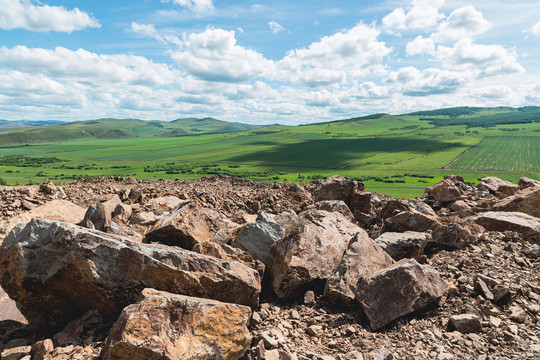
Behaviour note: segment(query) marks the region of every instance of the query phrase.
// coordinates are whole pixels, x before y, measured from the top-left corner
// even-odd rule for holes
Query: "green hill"
[[[36,127],[11,128],[0,132],[0,145],[28,144],[86,139],[114,139],[159,136],[169,136],[174,137],[179,136],[237,132],[255,129],[259,126],[243,124],[235,124],[210,118],[200,119],[189,118],[185,119],[178,119],[170,122],[162,121],[145,121],[134,119],[119,119],[108,118],[102,119],[56,124]]]

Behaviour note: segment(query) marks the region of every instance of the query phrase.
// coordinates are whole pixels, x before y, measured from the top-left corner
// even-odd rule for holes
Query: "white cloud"
[[[70,10],[60,6],[35,5],[29,0],[0,0],[0,28],[5,30],[22,29],[39,32],[53,31],[70,33],[77,30],[81,30],[87,28],[99,28],[100,24],[97,20],[77,8]]]
[[[429,28],[435,26],[439,20],[443,19],[444,15],[438,12],[440,8],[444,4],[444,0],[413,0],[410,7],[408,9],[398,8],[383,18],[382,22],[385,27],[390,30],[398,30],[421,29]]]
[[[36,74],[41,74],[60,79],[75,79],[82,82],[90,82],[96,84],[115,84],[119,83],[135,85],[154,86],[169,84],[174,76],[167,65],[154,63],[143,57],[131,55],[101,55],[81,49],[74,51],[61,47],[57,47],[53,50],[38,48],[29,48],[20,45],[12,48],[0,47],[0,61],[14,69]]]
[[[530,32],[536,37],[540,37],[540,22],[539,22],[530,29]]]
[[[236,44],[235,32],[218,29],[209,29],[199,34],[194,33],[190,34],[184,42],[182,51],[171,51],[171,56],[182,69],[199,78],[207,81],[240,82],[247,81],[260,75],[273,66],[272,62],[264,58],[260,53],[243,47]]]
[[[292,82],[299,81],[311,86],[317,85],[313,80],[319,76],[322,80],[320,85],[329,85],[333,83],[342,83],[348,78],[356,78],[364,76],[382,67],[380,62],[392,51],[382,42],[377,40],[379,33],[376,29],[361,23],[347,31],[324,37],[319,41],[313,43],[307,48],[292,50],[278,64],[282,77]]]
[[[186,8],[194,12],[199,13],[206,13],[214,10],[213,0],[162,0],[162,2],[169,2],[171,1],[178,5]]]
[[[277,33],[281,31],[285,30],[283,26],[282,26],[278,23],[274,21],[270,21],[268,24],[270,28],[273,33]]]
[[[472,6],[465,6],[453,11],[447,19],[439,25],[438,31],[433,35],[434,41],[444,41],[448,40],[453,41],[468,37],[472,37],[483,33],[490,29],[492,25],[483,17],[483,14]]]
[[[434,68],[429,68],[421,71],[413,67],[405,67],[389,74],[387,82],[394,84],[404,95],[413,96],[423,96],[437,94],[442,94],[454,92],[465,82],[466,78],[463,73],[442,70]]]
[[[436,58],[442,63],[443,67],[448,69],[473,72],[479,77],[494,76],[506,74],[524,72],[525,70],[518,62],[515,55],[500,45],[487,45],[475,44],[471,38],[459,40],[453,47],[439,46],[436,52]]]
[[[408,43],[406,47],[406,52],[408,56],[418,55],[423,54],[431,54],[435,51],[435,47],[434,42],[432,38],[424,38],[419,34],[413,41]]]

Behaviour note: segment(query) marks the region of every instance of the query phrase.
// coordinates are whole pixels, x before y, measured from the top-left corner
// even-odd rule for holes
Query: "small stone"
[[[54,347],[53,343],[51,339],[45,339],[34,344],[31,349],[31,353],[32,359],[37,360],[45,360],[49,354],[53,352],[54,348]]]
[[[22,347],[11,348],[5,349],[2,353],[1,352],[0,359],[5,360],[19,360],[28,355],[30,355],[31,351],[31,346],[20,346]]]
[[[322,331],[322,326],[320,325],[312,325],[308,327],[306,331],[307,334],[313,337],[319,336],[319,335]]]
[[[525,311],[519,307],[517,306],[513,306],[511,307],[510,308],[511,313],[510,315],[510,319],[516,322],[521,323],[525,322],[527,318],[527,315]]]
[[[455,315],[449,318],[450,323],[455,329],[461,333],[468,333],[479,332],[482,328],[481,324],[480,319],[477,315],[471,314],[462,314],[460,315]]]
[[[495,328],[498,328],[500,325],[502,321],[500,318],[494,316],[490,316],[489,321],[490,325]]]
[[[254,312],[252,315],[251,322],[250,320],[250,325],[253,327],[257,326],[262,320],[260,314],[258,312]]]
[[[304,296],[304,304],[309,305],[313,305],[316,303],[315,299],[315,295],[313,291],[307,291]]]

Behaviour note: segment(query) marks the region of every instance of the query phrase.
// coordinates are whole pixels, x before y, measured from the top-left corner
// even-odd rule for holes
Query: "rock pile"
[[[221,359],[288,360],[518,358],[540,358],[540,292],[538,260],[540,256],[540,182],[523,177],[518,185],[492,177],[484,178],[477,187],[466,184],[460,176],[449,176],[426,190],[421,198],[406,200],[364,191],[364,185],[338,176],[305,184],[283,183],[272,184],[221,176],[190,181],[145,180],[110,178],[87,179],[68,184],[45,183],[40,186],[0,187],[0,359]]]

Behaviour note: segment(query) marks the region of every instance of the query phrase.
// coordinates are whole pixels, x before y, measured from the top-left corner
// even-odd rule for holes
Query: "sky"
[[[84,120],[108,117],[150,120],[170,120],[187,117],[212,117],[228,121],[256,124],[302,124],[361,116],[381,112],[395,114],[454,106],[523,106],[540,105],[540,0],[487,0],[471,1],[449,0],[354,0],[257,0],[0,0],[0,120]]]

